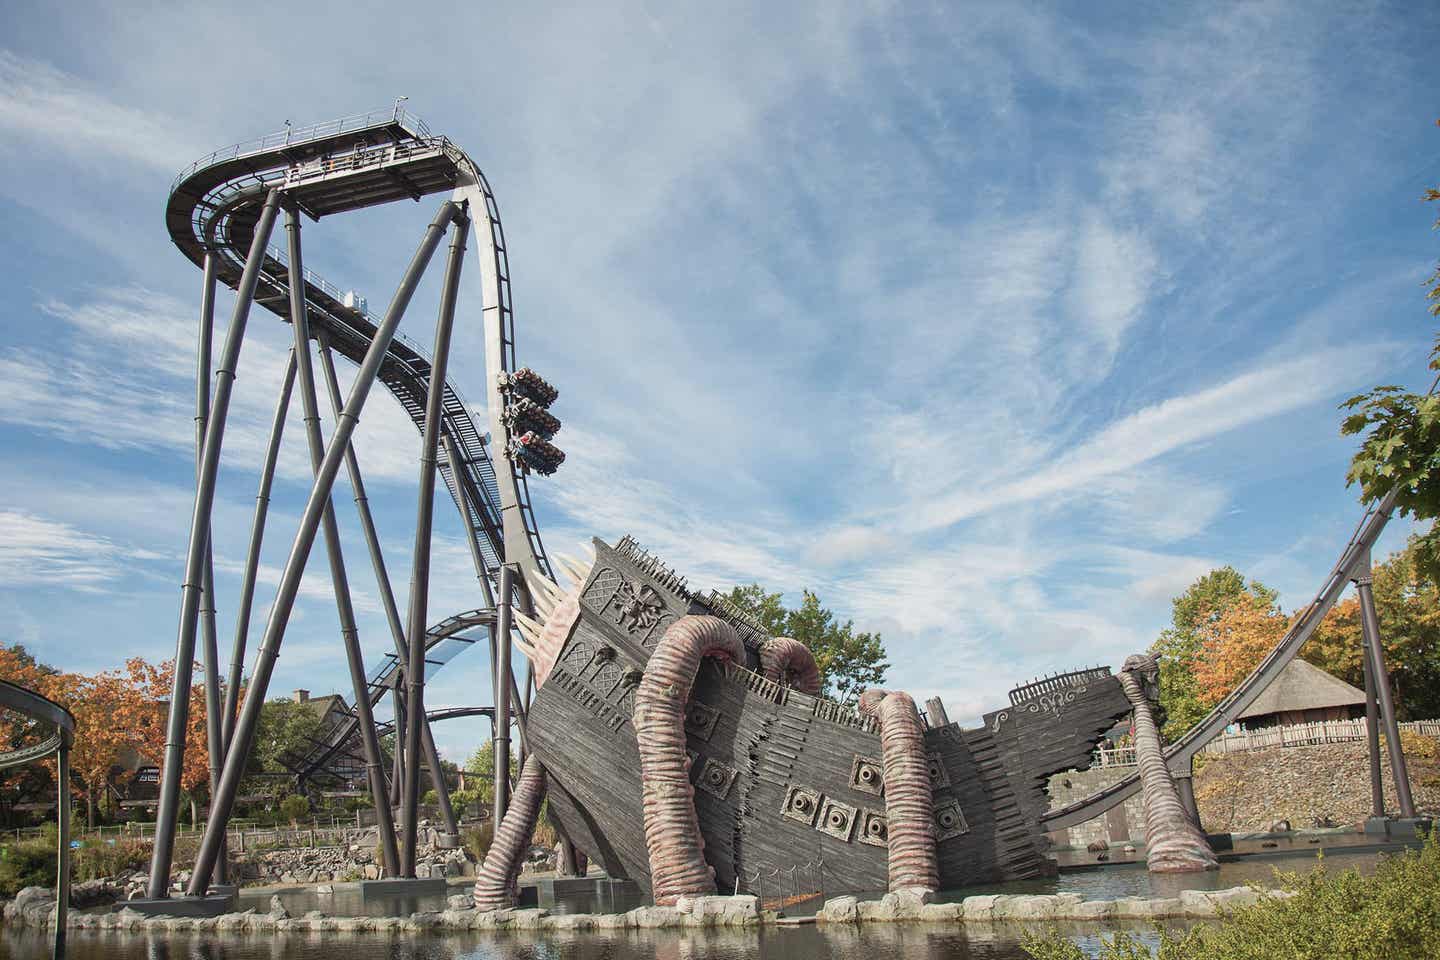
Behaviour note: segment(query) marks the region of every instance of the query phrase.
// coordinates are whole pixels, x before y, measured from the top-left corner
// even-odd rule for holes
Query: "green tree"
[[[1202,648],[1202,628],[1222,617],[1236,598],[1247,594],[1267,606],[1275,604],[1279,593],[1256,580],[1249,580],[1229,565],[1211,571],[1198,579],[1172,601],[1172,626],[1163,630],[1150,649],[1160,657],[1160,702],[1167,715],[1162,732],[1167,740],[1175,740],[1209,712],[1195,677],[1195,665]]]
[[[321,721],[316,712],[305,704],[287,699],[278,699],[265,702],[262,707],[250,762],[250,773],[281,773],[287,770],[279,760],[288,753],[301,754],[307,753],[320,733]]]
[[[1424,571],[1420,558],[1424,549],[1422,536],[1412,536],[1405,548],[1373,567],[1373,591],[1382,644],[1395,700],[1402,719],[1428,719],[1440,717],[1440,587]],[[1363,684],[1360,614],[1357,601],[1353,596],[1334,606],[1300,654],[1308,661],[1360,688]]]
[[[1417,394],[1395,385],[1382,385],[1348,399],[1341,408],[1350,411],[1341,424],[1341,435],[1362,437],[1360,448],[1353,458],[1347,474],[1347,485],[1359,484],[1362,502],[1376,501],[1398,486],[1396,505],[1399,515],[1421,520],[1440,518],[1440,396],[1432,392]],[[1431,580],[1440,580],[1440,528],[1433,526],[1415,541],[1415,561]],[[1440,316],[1440,265],[1427,280],[1431,315]],[[1440,336],[1436,338],[1428,363],[1430,370],[1440,371]],[[1440,201],[1440,190],[1432,189],[1426,191],[1425,201]]]
[[[494,748],[493,741],[487,739],[468,759],[464,768],[467,773],[467,793],[472,793],[477,801],[484,806],[492,805],[494,798],[494,786],[492,777],[494,765]],[[509,765],[511,782],[515,781],[519,776],[518,758],[512,748]]]
[[[817,595],[807,590],[803,591],[801,605],[793,609],[785,608],[781,594],[768,592],[757,583],[732,588],[727,599],[751,616],[772,636],[788,636],[805,644],[815,656],[826,694],[844,702],[853,702],[865,688],[882,683],[889,666],[880,633],[855,632],[852,619],[841,623],[830,610],[822,606]]]

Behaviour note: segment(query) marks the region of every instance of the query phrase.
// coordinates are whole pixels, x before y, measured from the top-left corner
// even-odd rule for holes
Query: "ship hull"
[[[727,892],[818,884],[828,891],[883,891],[887,882],[886,824],[880,741],[873,721],[842,705],[774,683],[743,665],[706,661],[697,674],[685,718],[695,808],[718,889]],[[645,556],[596,541],[597,561],[581,591],[581,615],[534,700],[527,721],[527,741],[550,775],[549,811],[564,833],[612,876],[628,877],[649,889],[649,864],[642,811],[640,759],[631,721],[637,677],[666,626],[689,612],[734,617],[713,599],[693,596]],[[940,879],[946,888],[1053,873],[1037,818],[1045,808],[1044,783],[1052,772],[1086,765],[1096,742],[1129,707],[1114,677],[1090,670],[1077,681],[1055,685],[1041,705],[1032,698],[986,716],[984,727],[966,730],[955,723],[927,729]],[[763,641],[745,621],[735,622],[748,645]]]

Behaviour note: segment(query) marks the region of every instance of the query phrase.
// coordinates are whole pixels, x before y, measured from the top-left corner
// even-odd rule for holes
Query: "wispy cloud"
[[[160,559],[159,555],[151,551],[124,546],[102,537],[95,536],[66,523],[56,521],[22,510],[0,510],[0,588],[35,586],[70,589],[88,592],[103,590],[126,575],[126,566],[133,562]]]
[[[48,63],[8,50],[0,50],[0,128],[7,131],[12,144],[21,139],[59,146],[85,167],[99,168],[119,157],[163,172],[177,167],[177,159],[199,154],[194,144],[179,135],[175,124],[162,115],[120,103],[94,87]]]

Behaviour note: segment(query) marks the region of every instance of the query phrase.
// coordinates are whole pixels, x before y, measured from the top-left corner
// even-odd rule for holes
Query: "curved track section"
[[[1346,588],[1353,571],[1368,561],[1369,555],[1390,517],[1398,491],[1394,491],[1368,509],[1318,593],[1292,623],[1286,634],[1246,679],[1182,737],[1166,748],[1165,757],[1172,774],[1189,776],[1193,756],[1240,716],[1296,655]],[[1046,831],[1068,828],[1093,819],[1134,794],[1140,787],[1138,771],[1103,790],[1045,814],[1040,820]]]
[[[504,343],[503,370],[514,369],[514,328],[504,235],[494,197],[478,167],[446,137],[432,135],[423,123],[399,110],[386,110],[289,131],[224,149],[194,163],[174,181],[167,205],[166,224],[173,241],[189,259],[202,267],[207,254],[214,257],[219,280],[233,288],[238,284],[265,192],[278,185],[311,218],[454,190],[486,216],[476,224],[476,247],[485,281],[484,336]],[[553,578],[535,520],[523,471],[502,455],[497,462],[457,388],[447,380],[444,389],[444,433],[458,450],[458,475],[444,459],[439,470],[475,542],[485,569],[477,572],[493,584],[506,551],[504,514],[515,510],[518,520],[508,556],[523,566]],[[345,293],[307,269],[304,286],[311,327],[354,364],[359,362],[377,330],[378,321],[362,309],[347,305]],[[397,335],[386,355],[378,377],[422,432],[432,363],[423,348]],[[271,247],[266,258],[254,301],[288,322],[289,267],[281,250]],[[505,436],[494,401],[490,412],[494,436]],[[492,371],[488,391],[496,390]]]
[[[493,626],[496,621],[495,610],[488,608],[479,608],[449,618],[431,627],[426,633],[425,656],[427,678],[483,638],[464,636],[471,629]],[[282,758],[281,762],[303,781],[335,765],[336,760],[355,744],[360,721],[352,706],[351,717],[331,727],[322,740],[315,741],[309,751],[302,755]],[[383,698],[394,689],[403,667],[392,651],[371,673],[368,679],[371,708],[379,706]],[[426,712],[428,717],[445,711]]]

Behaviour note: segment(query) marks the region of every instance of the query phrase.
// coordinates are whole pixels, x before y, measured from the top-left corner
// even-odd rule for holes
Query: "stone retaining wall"
[[[681,897],[674,907],[645,906],[620,914],[551,914],[543,908],[476,911],[467,895],[450,896],[447,910],[397,917],[331,917],[315,910],[301,917],[290,917],[276,899],[271,914],[251,910],[209,918],[148,917],[129,909],[103,914],[70,912],[68,928],[125,931],[218,931],[287,933],[360,932],[388,933],[487,930],[533,930],[566,931],[643,929],[679,927],[743,927],[777,923],[778,914],[760,909],[757,896]],[[1076,921],[1094,923],[1140,919],[1213,918],[1229,910],[1252,905],[1266,897],[1281,898],[1294,895],[1286,891],[1263,891],[1241,887],[1218,891],[1184,891],[1177,897],[1085,901],[1077,894],[972,896],[958,902],[932,903],[924,896],[891,893],[870,902],[847,896],[827,900],[814,919],[826,925],[911,922],[955,924],[981,924],[1041,921]],[[3,909],[6,924],[53,927],[53,891],[28,887]]]

